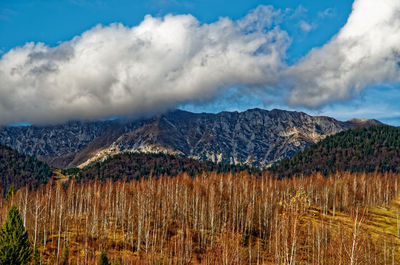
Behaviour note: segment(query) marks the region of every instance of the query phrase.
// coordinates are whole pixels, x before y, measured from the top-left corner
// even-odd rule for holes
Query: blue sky
[[[292,0],[257,1],[252,0],[244,1],[230,1],[228,8],[226,1],[218,0],[200,0],[190,1],[168,0],[157,0],[141,1],[119,0],[104,1],[100,0],[61,0],[57,1],[41,0],[0,0],[0,46],[2,53],[17,46],[21,46],[28,42],[44,42],[49,45],[55,45],[60,42],[70,40],[75,36],[99,24],[107,25],[115,22],[122,23],[127,26],[134,26],[140,23],[147,14],[154,16],[163,16],[167,14],[191,14],[203,23],[211,23],[222,17],[228,17],[234,20],[243,17],[251,10],[260,5],[271,5],[277,9],[285,10],[289,13],[287,21],[283,23],[282,27],[289,32],[293,43],[288,52],[288,61],[293,61],[306,54],[311,48],[322,45],[332,37],[345,23],[347,18],[351,11],[352,1],[346,0],[330,0],[322,1],[308,0],[304,1]],[[312,28],[310,32],[304,32],[301,28],[301,20],[309,23]]]
[[[41,42],[50,47],[56,47],[91,29],[99,24],[107,26],[113,23],[121,23],[127,27],[134,27],[140,24],[148,14],[154,17],[163,17],[168,14],[178,15],[183,14],[192,14],[200,23],[211,24],[217,21],[222,17],[227,17],[234,21],[243,18],[252,10],[261,5],[270,5],[280,12],[279,21],[274,22],[282,31],[287,32],[289,44],[282,59],[284,63],[290,66],[294,65],[314,48],[320,47],[329,42],[345,24],[352,11],[353,0],[327,0],[323,1],[311,0],[238,1],[204,0],[189,1],[169,0],[153,0],[145,1],[111,0],[106,1],[98,0],[62,0],[58,1],[40,0],[0,0],[0,54],[6,54],[15,47],[21,47],[30,42],[36,43]],[[268,109],[279,108],[303,111],[316,115],[328,115],[343,120],[354,118],[375,118],[393,125],[400,125],[400,90],[397,84],[379,82],[379,84],[368,84],[361,91],[351,92],[349,96],[332,100],[326,100],[316,106],[308,104],[287,103],[280,92],[256,94],[254,88],[247,93],[242,84],[238,86],[232,86],[216,93],[216,97],[206,98],[198,100],[179,101],[176,106],[185,109],[198,112],[217,112],[225,110],[244,110],[249,108],[260,107]],[[23,121],[22,115],[15,122]],[[242,93],[235,93],[238,89]],[[30,122],[30,117],[25,119]]]

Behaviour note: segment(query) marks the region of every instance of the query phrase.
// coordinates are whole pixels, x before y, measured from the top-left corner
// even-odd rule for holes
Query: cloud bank
[[[292,89],[289,95],[289,102],[294,105],[302,105],[310,107],[318,107],[325,103],[337,100],[345,100],[356,94],[369,85],[385,83],[398,83],[400,79],[399,63],[400,59],[400,0],[356,0],[353,5],[353,10],[346,24],[335,37],[321,48],[315,48],[299,62],[285,70],[283,75],[287,85]]]
[[[141,24],[131,28],[116,23],[106,27],[98,26],[67,42],[62,43],[55,47],[49,47],[42,43],[29,43],[22,47],[15,48],[4,54],[0,62],[0,124],[27,121],[38,124],[62,122],[73,119],[90,120],[114,116],[135,115],[160,111],[173,107],[180,103],[207,99],[212,97],[223,89],[237,85],[252,87],[276,83],[280,71],[285,67],[282,60],[289,42],[287,33],[274,26],[274,20],[279,19],[280,13],[271,7],[261,6],[236,22],[224,17],[211,24],[202,24],[190,15],[168,15],[162,18],[146,16]]]
[[[230,87],[246,87],[239,93],[250,93],[268,98],[268,94],[287,95],[287,103],[292,106],[318,107],[329,102],[349,99],[369,85],[400,82],[400,0],[355,0],[352,13],[344,27],[324,46],[312,50],[296,64],[289,66],[285,65],[285,55],[290,42],[288,34],[276,26],[285,15],[269,6],[260,6],[241,19],[234,21],[228,18],[222,18],[212,24],[203,24],[190,15],[168,15],[162,18],[146,16],[140,25],[130,28],[117,23],[109,26],[98,26],[70,40],[52,48],[42,43],[29,43],[11,50],[4,54],[0,60],[0,124],[30,122],[38,124],[57,123],[75,119],[92,120],[116,116],[141,115],[165,110],[183,103],[206,101],[221,94]]]

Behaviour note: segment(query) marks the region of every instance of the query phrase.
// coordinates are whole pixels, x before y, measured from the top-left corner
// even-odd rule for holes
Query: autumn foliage
[[[102,251],[106,251],[110,263],[127,264],[221,264],[225,265],[244,264],[399,264],[399,217],[385,221],[386,227],[378,225],[379,221],[373,219],[382,211],[393,213],[398,192],[400,176],[394,175],[337,173],[326,178],[320,175],[279,180],[267,174],[260,177],[251,176],[247,173],[229,174],[203,173],[192,178],[185,174],[171,178],[145,179],[129,182],[117,181],[77,183],[73,181],[63,184],[52,181],[36,190],[20,189],[10,200],[0,199],[0,206],[2,223],[11,204],[18,205],[32,244],[32,249],[38,248],[42,264],[96,264]]]

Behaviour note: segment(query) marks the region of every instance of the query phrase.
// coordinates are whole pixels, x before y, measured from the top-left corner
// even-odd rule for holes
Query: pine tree
[[[6,196],[6,200],[9,201],[13,198],[16,192],[16,189],[14,184],[12,184],[8,190]]]
[[[33,261],[33,265],[39,265],[41,264],[40,255],[39,251],[37,246],[36,246],[33,252],[33,258],[32,256]]]
[[[102,251],[99,257],[98,265],[110,265],[107,255],[105,251]]]
[[[17,207],[12,205],[8,212],[6,222],[2,226],[0,230],[0,265],[21,265],[28,264],[31,260],[31,256],[32,252],[30,248],[30,244],[27,233],[24,226]]]

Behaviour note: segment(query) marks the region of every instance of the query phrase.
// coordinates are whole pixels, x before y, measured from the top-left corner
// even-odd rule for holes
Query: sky
[[[301,111],[314,115],[327,115],[342,120],[354,118],[374,118],[393,125],[400,125],[400,77],[399,73],[400,49],[400,3],[396,0],[328,0],[322,1],[310,0],[238,1],[204,0],[198,1],[162,0],[135,1],[121,0],[35,0],[0,0],[0,124],[25,123],[45,124],[62,122],[73,119],[91,120],[122,116],[138,116],[178,108],[198,112],[242,111],[254,107],[269,109],[277,108]]]

